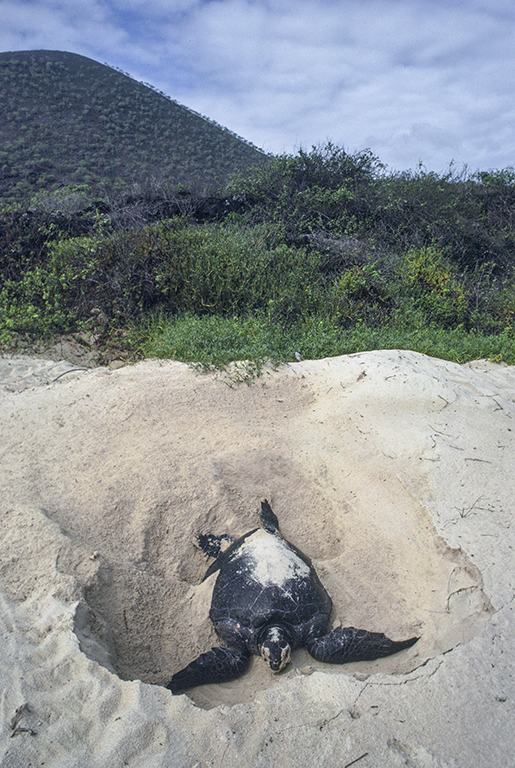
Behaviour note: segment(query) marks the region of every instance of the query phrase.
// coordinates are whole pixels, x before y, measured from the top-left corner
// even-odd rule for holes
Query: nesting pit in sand
[[[10,604],[38,606],[59,582],[59,600],[77,601],[74,626],[83,652],[126,680],[164,686],[174,672],[217,642],[208,616],[213,579],[201,583],[209,561],[192,543],[196,531],[238,536],[257,526],[260,498],[269,498],[284,536],[309,556],[334,603],[334,621],[385,633],[396,640],[420,634],[421,640],[410,650],[375,662],[339,666],[318,664],[300,649],[285,674],[272,676],[261,659],[255,659],[248,674],[229,684],[200,687],[189,694],[200,708],[224,713],[223,704],[253,708],[260,697],[287,697],[291,686],[323,676],[327,689],[351,679],[363,685],[375,675],[404,676],[470,640],[485,628],[500,600],[500,581],[467,543],[466,532],[479,518],[507,516],[503,499],[514,445],[510,422],[513,399],[505,396],[506,386],[513,386],[513,372],[489,366],[487,378],[481,369],[465,368],[412,353],[391,351],[294,364],[269,372],[249,386],[235,386],[224,376],[202,375],[177,362],[150,361],[111,372],[106,369],[66,374],[51,385],[5,393],[1,405],[6,449],[2,458],[3,520],[7,521],[1,587]],[[187,700],[155,687],[171,703]]]

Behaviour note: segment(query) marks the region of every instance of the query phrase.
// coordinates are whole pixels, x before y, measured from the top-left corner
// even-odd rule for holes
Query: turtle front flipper
[[[246,648],[235,648],[215,647],[203,654],[174,675],[166,687],[176,694],[196,686],[211,683],[220,683],[230,681],[243,674],[249,664],[250,654]]]
[[[400,642],[392,641],[384,634],[371,632],[350,627],[338,627],[327,634],[317,638],[309,639],[306,643],[306,647],[311,656],[317,660],[322,662],[340,664],[357,661],[373,660],[394,654],[415,644],[419,638],[415,637]]]

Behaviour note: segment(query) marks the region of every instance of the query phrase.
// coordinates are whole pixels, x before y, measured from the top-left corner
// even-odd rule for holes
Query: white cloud
[[[67,5],[49,0],[34,2],[3,0],[1,11],[3,24],[0,33],[0,45],[3,50],[46,49],[67,50],[92,55],[91,50],[99,51],[113,42],[118,45],[126,36],[124,30],[110,25],[105,4],[99,0],[73,0]]]
[[[454,156],[473,165],[486,155],[484,142],[490,132],[482,130],[482,124],[503,124],[502,112],[513,92],[513,54],[509,26],[481,3],[468,9],[450,2],[439,7],[427,2],[358,2],[332,3],[306,2],[285,13],[285,3],[258,4],[237,0],[215,3],[191,19],[187,38],[196,41],[188,56],[200,76],[193,98],[198,109],[230,124],[259,144],[271,143],[274,149],[290,148],[294,143],[312,144],[329,137],[354,149],[362,148],[369,137],[377,139],[371,148],[392,165],[415,165],[421,157],[428,164],[444,167]],[[515,134],[510,137],[511,150],[515,150]],[[497,69],[504,69],[504,77],[496,77]]]
[[[75,51],[117,65],[139,78],[151,82],[180,101],[221,122],[269,151],[284,151],[330,139],[353,150],[369,146],[385,162],[395,167],[415,167],[419,160],[439,171],[452,159],[476,167],[504,166],[515,163],[515,126],[513,105],[515,58],[513,42],[515,7],[512,0],[347,0],[191,0],[69,0],[65,4],[56,0],[0,0],[3,22],[0,45],[4,50],[43,47]]]

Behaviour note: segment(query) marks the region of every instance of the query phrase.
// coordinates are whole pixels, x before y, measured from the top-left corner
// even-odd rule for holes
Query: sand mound
[[[361,765],[488,766],[496,749],[505,765],[500,734],[515,688],[502,673],[511,651],[513,581],[511,515],[514,457],[515,369],[484,363],[460,366],[408,352],[388,351],[291,364],[248,385],[234,386],[229,377],[200,374],[177,362],[149,361],[117,370],[72,371],[73,365],[15,358],[0,363],[2,444],[2,517],[1,576],[4,649],[0,658],[7,691],[3,704],[4,765],[27,765],[36,756],[48,766],[172,766],[257,764],[312,765],[314,744],[325,766],[342,766],[361,756]],[[310,556],[333,600],[335,621],[386,633],[397,640],[416,634],[422,638],[411,650],[376,662],[337,666],[318,664],[301,650],[286,674],[272,678],[258,658],[247,675],[231,684],[202,687],[176,698],[162,687],[178,669],[217,641],[208,619],[211,582],[201,583],[208,563],[192,543],[195,531],[239,535],[256,526],[259,500],[269,498],[286,537]],[[496,734],[487,733],[487,716],[496,717]]]

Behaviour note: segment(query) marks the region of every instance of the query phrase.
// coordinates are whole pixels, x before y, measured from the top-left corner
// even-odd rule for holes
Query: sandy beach
[[[283,365],[248,384],[237,385],[228,374],[202,374],[179,362],[152,360],[114,369],[88,367],[75,362],[18,356],[0,358],[0,472],[2,532],[0,553],[2,716],[0,764],[12,768],[40,765],[71,768],[254,766],[338,767],[413,766],[417,768],[488,768],[513,762],[515,582],[513,508],[515,493],[515,368],[483,361],[459,365],[407,351],[389,350]],[[193,544],[196,531],[239,536],[257,525],[260,499],[270,499],[285,537],[310,556],[334,603],[334,622],[384,632],[396,640],[417,634],[422,639],[409,650],[382,660],[338,666],[318,663],[300,649],[283,675],[273,676],[257,658],[247,674],[230,684],[202,686],[177,697],[163,687],[175,671],[218,642],[208,618],[212,580],[201,582],[209,561]]]

